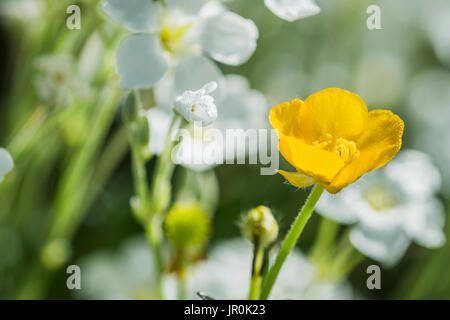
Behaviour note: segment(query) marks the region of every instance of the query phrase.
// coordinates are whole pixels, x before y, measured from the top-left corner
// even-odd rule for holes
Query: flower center
[[[377,211],[383,211],[391,208],[395,206],[395,199],[384,187],[379,185],[376,185],[371,187],[366,190],[363,195],[364,199],[368,202],[373,209]]]
[[[347,140],[343,138],[334,138],[331,134],[327,134],[324,140],[321,141],[317,140],[312,143],[313,146],[327,151],[331,151],[337,153],[340,158],[346,163],[350,162],[359,157],[360,153],[356,146],[355,142]]]
[[[160,26],[159,32],[159,36],[164,49],[169,52],[173,54],[181,52],[188,44],[189,46],[189,41],[186,37],[188,30],[191,28],[192,24],[191,22],[182,17],[178,17],[167,13],[164,16]]]

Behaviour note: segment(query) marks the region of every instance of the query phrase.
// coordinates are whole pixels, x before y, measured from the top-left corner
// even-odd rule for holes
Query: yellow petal
[[[306,142],[311,143],[315,141],[320,141],[329,134],[336,138],[342,138],[350,141],[355,140],[363,133],[367,125],[368,119],[368,112],[366,104],[358,95],[342,89],[334,88],[329,88],[318,92],[308,97],[305,101],[300,112],[300,124],[302,136]]]
[[[296,99],[289,102],[285,102],[272,108],[269,115],[269,120],[273,128],[274,129],[278,129],[280,135],[292,136],[296,136],[300,132],[299,125],[299,114],[301,107],[304,103],[300,99]]]
[[[278,170],[278,173],[282,174],[291,184],[297,187],[306,187],[311,185],[315,183],[317,181],[316,180],[301,173],[297,172],[289,172],[281,170]]]
[[[334,193],[338,192],[344,187],[354,182],[367,172],[374,170],[383,166],[387,163],[397,154],[401,147],[402,143],[402,137],[404,129],[404,124],[401,118],[389,111],[385,110],[374,110],[369,113],[369,118],[368,127],[366,131],[357,142],[357,146],[360,152],[360,156],[343,168],[331,182],[328,186],[324,186],[329,192]]]
[[[291,165],[295,167],[298,171],[316,179],[320,181],[330,182],[341,169],[344,165],[344,163],[337,153],[324,150],[320,148],[311,146],[299,139],[292,137],[280,137],[279,148],[280,152]]]

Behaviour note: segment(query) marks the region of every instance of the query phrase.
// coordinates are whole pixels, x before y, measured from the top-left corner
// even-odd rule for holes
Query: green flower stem
[[[178,278],[178,293],[177,291],[178,300],[185,300],[186,298],[186,286],[185,279],[183,278]]]
[[[128,140],[127,129],[125,126],[121,126],[113,135],[106,146],[102,154],[97,162],[95,171],[92,178],[95,183],[91,183],[88,189],[85,201],[83,204],[83,211],[87,211],[92,205],[111,177],[119,164],[123,159],[127,153],[129,144]]]
[[[306,202],[295,220],[282,245],[274,263],[269,272],[263,284],[261,295],[261,299],[267,299],[280,271],[282,266],[290,252],[294,247],[303,229],[311,215],[324,189],[320,184],[316,184],[310,194]]]
[[[154,264],[154,275],[156,286],[157,299],[163,299],[164,297],[162,278],[163,268],[163,261],[161,251],[162,236],[161,225],[161,220],[158,215],[154,215],[151,209],[151,203],[150,192],[146,167],[146,160],[142,159],[141,155],[133,140],[133,137],[130,133],[130,139],[132,155],[132,166],[135,188],[139,201],[138,212],[135,212],[140,221],[144,226],[148,242],[150,246]]]
[[[152,187],[153,210],[154,214],[163,214],[169,204],[171,196],[171,187],[170,182],[175,166],[171,158],[174,141],[172,141],[172,133],[177,130],[180,124],[180,116],[174,113],[169,129],[168,134],[166,137],[164,149],[157,161]]]
[[[255,300],[259,299],[262,281],[262,270],[264,259],[264,250],[261,245],[256,242],[254,248],[254,252],[252,272],[250,286],[249,295],[248,300]]]
[[[365,256],[355,249],[348,239],[348,234],[343,235],[345,243],[340,245],[340,249],[335,257],[328,266],[332,275],[335,280],[339,280],[343,278],[348,275],[351,271],[365,259]]]
[[[327,259],[331,253],[337,234],[339,230],[339,224],[327,218],[322,217],[320,223],[319,228],[315,242],[313,247],[311,251],[311,256],[313,259],[318,261],[323,259]]]
[[[161,249],[162,239],[162,224],[161,220],[159,216],[153,216],[146,228],[146,235],[153,255],[154,271],[155,284],[157,297],[159,299],[164,299],[163,279],[163,275],[164,267]]]
[[[154,275],[156,284],[157,296],[160,300],[164,298],[163,285],[163,279],[162,277],[164,269],[161,248],[163,237],[162,224],[164,211],[170,200],[170,180],[174,167],[174,165],[170,158],[173,144],[171,140],[171,132],[176,129],[179,122],[179,116],[174,116],[167,135],[165,145],[163,152],[158,159],[155,171],[155,174],[151,188],[149,187],[146,166],[146,160],[143,159],[131,134],[130,139],[132,151],[132,162],[134,181],[136,191],[139,201],[138,218],[144,225],[149,244],[152,250],[154,265]]]
[[[185,300],[187,295],[186,282],[186,270],[187,266],[186,262],[184,249],[180,248],[176,255],[176,259],[178,260],[177,265],[178,263],[177,269],[178,267],[177,274],[177,284],[178,288],[177,296],[178,300]]]

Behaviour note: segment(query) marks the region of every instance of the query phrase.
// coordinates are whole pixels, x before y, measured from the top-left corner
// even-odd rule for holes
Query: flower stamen
[[[327,134],[324,140],[321,141],[317,140],[312,143],[313,147],[319,148],[327,151],[331,151],[337,153],[344,163],[347,163],[352,161],[359,157],[360,153],[356,146],[355,142],[347,140],[343,138],[334,138],[331,134]]]

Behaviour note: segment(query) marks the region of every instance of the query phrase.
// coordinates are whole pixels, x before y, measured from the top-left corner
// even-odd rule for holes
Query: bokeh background
[[[67,289],[65,267],[47,273],[38,262],[43,244],[47,238],[53,210],[55,206],[67,211],[76,210],[79,223],[70,232],[70,254],[67,264],[76,264],[95,252],[116,252],[126,240],[144,233],[130,211],[129,199],[134,194],[127,143],[120,132],[122,123],[117,108],[121,95],[114,70],[114,53],[118,43],[126,32],[114,25],[101,14],[98,1],[0,0],[0,146],[7,148],[16,160],[16,170],[0,189],[0,298],[12,299],[26,297],[63,299],[86,298]],[[450,198],[450,27],[450,2],[444,1],[398,0],[394,1],[362,0],[316,1],[322,10],[318,15],[290,23],[276,17],[258,0],[235,0],[226,3],[230,9],[256,22],[260,35],[256,52],[246,64],[238,67],[220,66],[224,73],[241,74],[249,79],[251,86],[264,94],[270,106],[298,97],[303,98],[323,88],[341,87],[361,95],[370,107],[391,109],[405,120],[404,148],[414,148],[429,154],[441,172],[443,184],[439,197],[448,209]],[[246,210],[261,204],[270,206],[280,223],[281,230],[286,230],[308,193],[284,183],[282,176],[260,176],[258,165],[223,165],[215,169],[219,184],[219,201],[214,215],[211,245],[240,235],[238,221]],[[400,263],[392,268],[382,268],[382,290],[368,290],[366,286],[366,267],[376,262],[367,259],[350,274],[349,279],[359,297],[383,299],[450,299],[450,275],[447,271],[450,260],[450,244],[438,249],[426,249],[412,244]],[[56,80],[66,84],[62,92],[41,92],[50,68],[61,68],[69,71]],[[80,30],[67,30],[65,9],[72,4],[81,6],[82,26]],[[309,250],[317,231],[320,215],[313,215],[298,245],[305,251]],[[368,30],[366,9],[372,3],[381,7],[381,30]],[[99,35],[102,40],[100,57],[85,52],[87,42],[97,46],[91,35]],[[37,130],[39,123],[49,117],[56,117],[45,132]],[[78,107],[79,112],[73,107],[62,116],[51,108],[64,108],[64,104]],[[79,199],[79,191],[84,187],[92,197]],[[46,62],[45,57],[64,56],[60,61]],[[173,178],[175,186],[181,174],[178,167]],[[106,160],[99,156],[99,150],[108,151]],[[450,228],[447,222],[444,232],[450,237]],[[93,178],[86,173],[96,167]],[[84,142],[87,138],[93,141],[87,148]],[[148,167],[151,173],[154,166],[153,160]],[[93,77],[89,71],[97,71]]]

